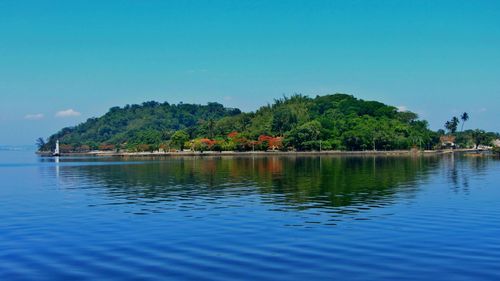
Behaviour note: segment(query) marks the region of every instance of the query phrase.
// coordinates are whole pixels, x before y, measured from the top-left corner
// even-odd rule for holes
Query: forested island
[[[89,119],[85,122],[73,127],[64,128],[46,140],[40,138],[37,142],[40,151],[51,151],[58,139],[61,144],[60,148],[63,153],[83,153],[98,150],[102,151],[135,152],[215,151],[324,151],[331,150],[354,151],[377,150],[407,150],[411,149],[428,150],[440,148],[443,144],[443,135],[453,139],[454,145],[462,147],[470,147],[488,143],[499,137],[498,133],[489,133],[479,130],[462,130],[457,133],[457,126],[460,121],[455,117],[446,123],[446,130],[433,131],[429,129],[427,121],[419,119],[418,114],[408,111],[400,111],[395,107],[375,101],[366,101],[347,94],[339,94],[311,97],[297,94],[292,96],[276,99],[273,104],[263,106],[254,112],[243,112],[236,108],[228,108],[214,101],[205,105],[179,103],[179,104],[160,103],[152,101],[121,107],[113,107],[103,117]],[[469,117],[464,115],[461,121],[466,122]]]

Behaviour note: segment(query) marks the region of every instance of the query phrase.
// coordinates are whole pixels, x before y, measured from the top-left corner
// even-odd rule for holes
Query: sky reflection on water
[[[500,161],[495,158],[454,156],[424,157],[295,157],[113,158],[61,158],[57,164],[53,158],[38,158],[19,152],[1,152],[0,175],[3,183],[0,189],[0,230],[0,249],[0,278],[4,280],[129,279],[221,280],[226,279],[302,280],[307,279],[379,280],[396,279],[421,280],[440,276],[440,280],[497,280],[500,276],[497,265],[500,261],[499,176]]]

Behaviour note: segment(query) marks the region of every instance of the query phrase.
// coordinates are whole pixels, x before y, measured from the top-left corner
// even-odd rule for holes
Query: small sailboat
[[[54,151],[52,155],[55,156],[60,156],[59,141],[58,139],[56,142],[56,146]]]

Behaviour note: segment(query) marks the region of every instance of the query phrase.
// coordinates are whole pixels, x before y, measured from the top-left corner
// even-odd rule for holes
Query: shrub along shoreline
[[[372,151],[284,151],[246,151],[242,152],[234,151],[189,151],[161,152],[157,151],[153,152],[126,152],[106,151],[72,152],[62,153],[61,156],[84,156],[107,157],[172,157],[194,157],[205,156],[209,157],[228,156],[244,156],[261,156],[265,157],[280,156],[430,156],[456,153],[473,152],[478,150],[472,149],[454,149],[432,150],[418,150],[415,149],[411,150]],[[40,156],[52,156],[52,152],[47,151],[37,152]]]

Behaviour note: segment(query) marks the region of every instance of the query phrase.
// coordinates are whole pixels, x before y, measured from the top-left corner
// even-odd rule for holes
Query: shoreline
[[[412,150],[376,151],[247,151],[243,152],[233,151],[223,151],[219,152],[213,151],[206,151],[202,152],[196,151],[170,152],[125,152],[103,151],[77,152],[65,153],[61,153],[61,156],[85,156],[108,157],[145,157],[149,156],[172,157],[179,157],[186,156],[191,157],[198,156],[319,156],[323,155],[332,156],[413,156],[438,155],[454,153],[469,152],[478,151],[474,149],[451,149],[449,150]],[[36,152],[37,155],[44,157],[48,157],[52,156],[52,152]]]

